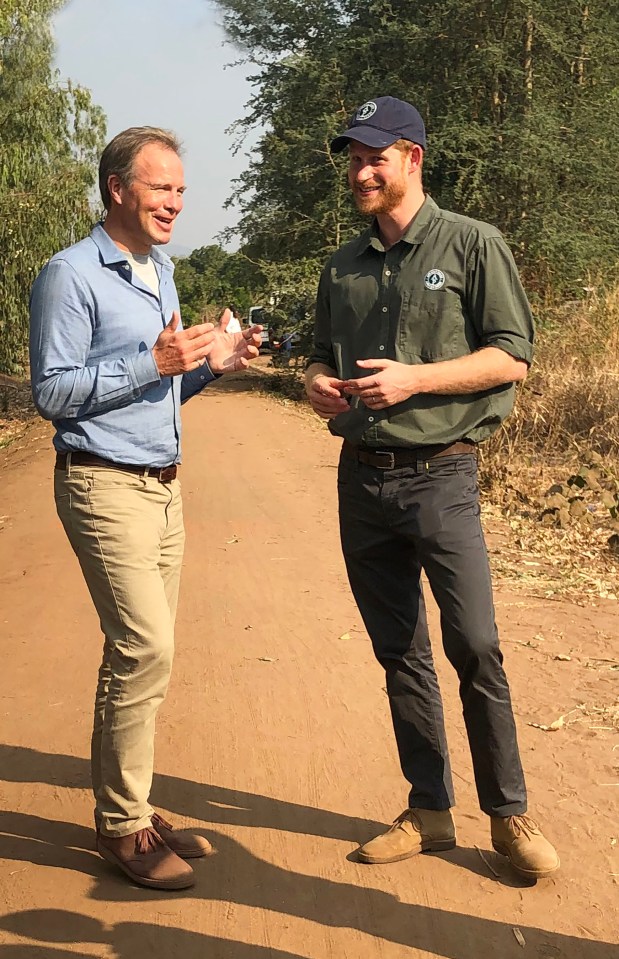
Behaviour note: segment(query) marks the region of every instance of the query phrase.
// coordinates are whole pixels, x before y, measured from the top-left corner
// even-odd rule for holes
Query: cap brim
[[[390,146],[401,138],[399,134],[395,135],[367,126],[359,126],[351,128],[333,140],[330,145],[330,149],[332,153],[339,153],[348,146],[351,140],[359,142],[367,146],[378,148],[385,148]]]

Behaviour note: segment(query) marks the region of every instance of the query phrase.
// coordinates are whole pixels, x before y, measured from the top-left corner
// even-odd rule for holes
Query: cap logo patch
[[[424,285],[426,289],[435,291],[441,289],[445,283],[445,274],[439,269],[434,268],[427,273],[424,278]]]
[[[358,110],[354,119],[364,121],[369,119],[377,112],[377,104],[373,101],[366,101]]]

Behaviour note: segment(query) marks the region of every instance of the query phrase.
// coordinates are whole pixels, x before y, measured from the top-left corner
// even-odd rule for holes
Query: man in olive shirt
[[[388,96],[361,105],[347,130],[330,144],[334,154],[349,147],[349,182],[359,210],[375,217],[369,230],[334,253],[323,271],[318,294],[314,351],[307,372],[307,393],[314,410],[329,421],[330,432],[344,439],[338,476],[341,541],[352,591],[387,679],[387,687],[402,770],[410,784],[409,805],[387,832],[361,846],[358,858],[369,863],[392,862],[421,852],[452,849],[456,841],[451,809],[454,799],[440,693],[432,657],[420,576],[423,568],[440,610],[444,652],[457,671],[480,806],[491,818],[491,841],[520,874],[534,879],[552,874],[560,865],[556,852],[529,816],[510,697],[495,623],[490,574],[480,518],[475,449],[511,412],[516,382],[525,378],[532,356],[533,327],[530,310],[511,255],[498,229],[442,210],[422,190],[422,165],[426,141],[423,121],[414,106]]]

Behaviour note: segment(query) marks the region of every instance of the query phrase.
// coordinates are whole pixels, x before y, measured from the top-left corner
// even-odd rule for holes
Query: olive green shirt
[[[328,365],[344,380],[370,374],[356,366],[357,359],[385,358],[408,364],[430,363],[465,356],[485,347],[496,347],[529,364],[533,356],[533,321],[512,255],[497,228],[438,208],[428,196],[402,239],[387,251],[379,238],[376,224],[333,254],[323,270],[317,298],[314,353],[309,361]],[[351,410],[330,419],[329,430],[353,443],[377,447],[412,447],[449,443],[464,439],[481,442],[497,428],[513,407],[515,385],[511,383],[478,392],[458,395],[418,394],[383,410],[371,411],[355,396],[351,401]]]

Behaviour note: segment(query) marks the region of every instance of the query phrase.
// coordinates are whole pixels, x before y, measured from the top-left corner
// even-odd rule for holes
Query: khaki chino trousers
[[[185,536],[179,480],[163,483],[156,478],[100,467],[72,466],[69,461],[66,470],[55,469],[55,496],[57,511],[79,563],[99,617],[104,639],[103,656],[98,678],[91,749],[91,762],[96,822],[104,836],[121,837],[150,825],[152,810],[149,801],[153,773],[155,717],[167,690],[173,659],[175,619]]]

